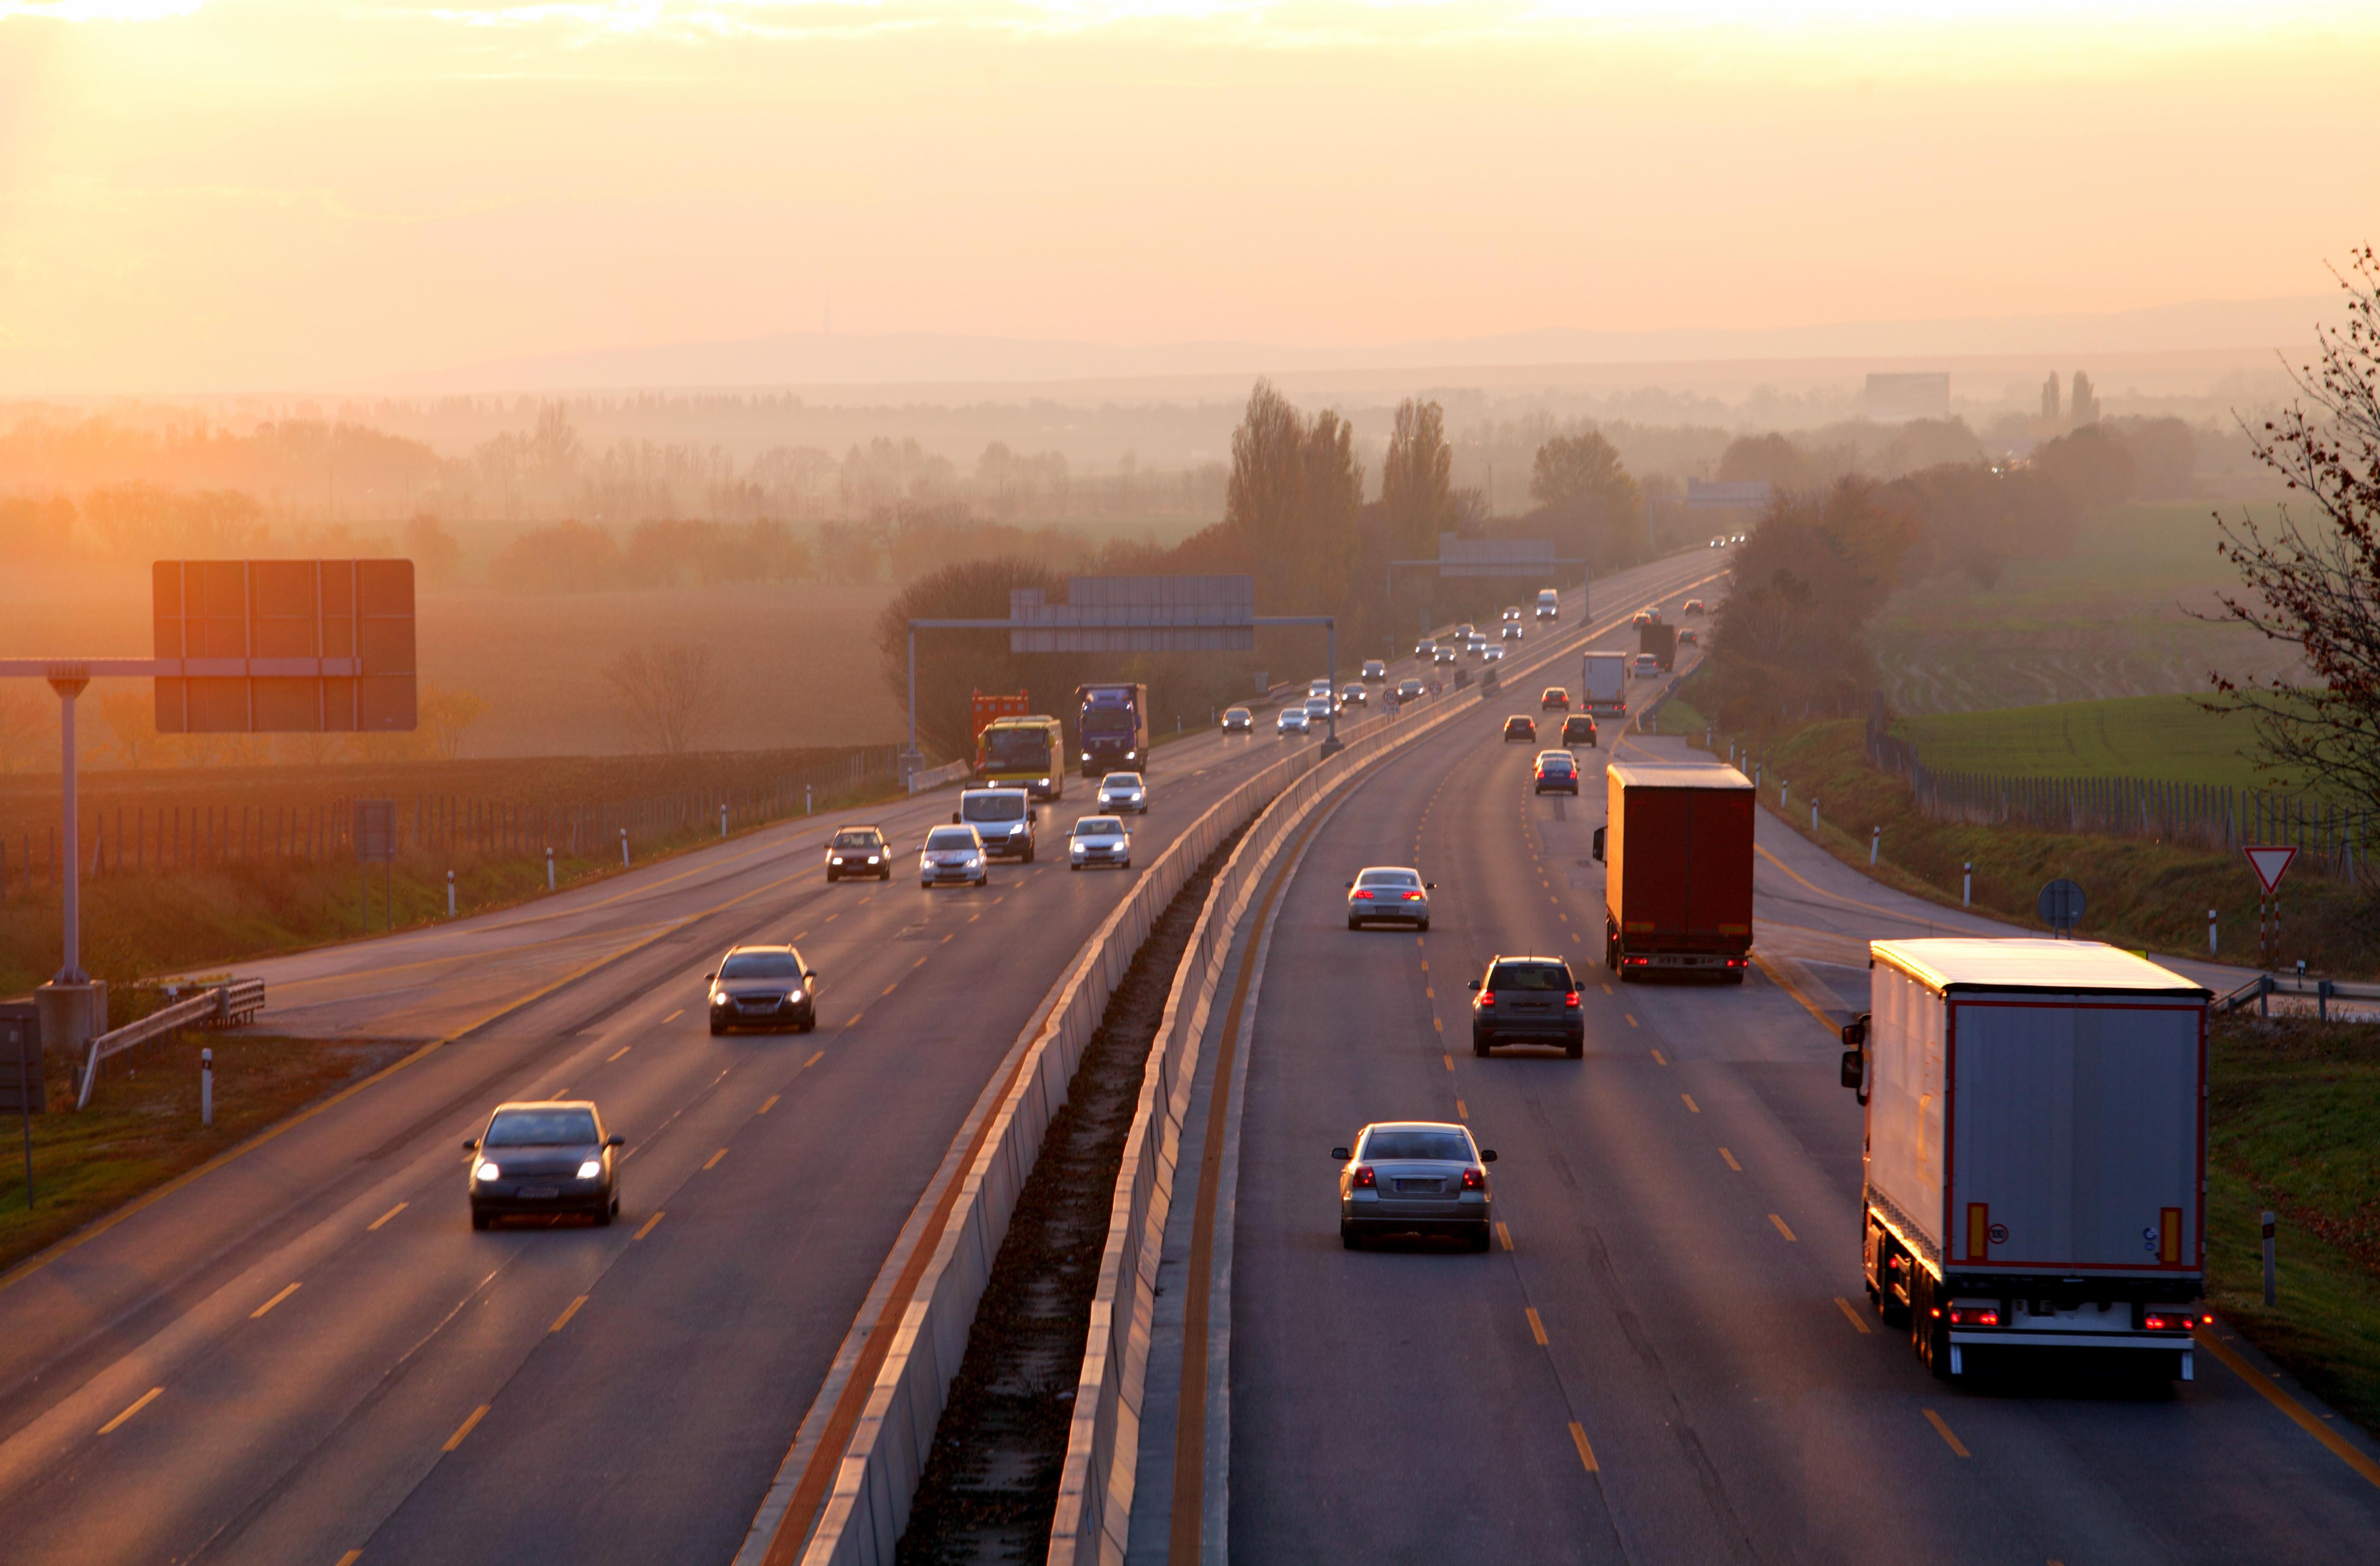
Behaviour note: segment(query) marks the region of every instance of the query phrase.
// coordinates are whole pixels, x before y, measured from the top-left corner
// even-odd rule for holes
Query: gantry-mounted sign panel
[[[414,564],[401,560],[158,562],[152,566],[154,654],[162,666],[155,680],[156,725],[160,733],[408,732],[418,723]]]
[[[1255,613],[1252,575],[1184,575],[1173,576],[1069,577],[1067,604],[1047,604],[1038,589],[1011,589],[1010,615],[1019,625],[1010,632],[1011,652],[1245,651],[1254,648]]]
[[[1526,539],[1465,539],[1451,533],[1439,534],[1439,575],[1442,577],[1548,577],[1558,559],[1554,543],[1548,540]]]

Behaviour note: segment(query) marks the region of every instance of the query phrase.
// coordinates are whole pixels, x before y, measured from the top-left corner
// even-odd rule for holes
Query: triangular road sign
[[[2268,896],[2274,893],[2298,852],[2296,846],[2247,846],[2242,850],[2259,880],[2265,894]]]

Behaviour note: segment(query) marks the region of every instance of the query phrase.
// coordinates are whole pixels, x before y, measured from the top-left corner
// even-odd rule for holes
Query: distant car
[[[1432,638],[1425,637],[1416,642],[1413,655],[1417,659],[1429,659],[1434,657],[1438,649],[1438,643]]]
[[[1566,747],[1579,745],[1592,747],[1597,747],[1598,738],[1596,720],[1591,714],[1578,713],[1565,717],[1560,733],[1560,743]]]
[[[1574,796],[1580,793],[1580,775],[1576,762],[1567,750],[1548,750],[1540,753],[1535,760],[1533,793],[1540,795],[1555,792],[1567,793]]]
[[[1522,618],[1522,611],[1518,605],[1507,605],[1501,612],[1501,618],[1503,622],[1519,622]]]
[[[1633,674],[1636,678],[1658,678],[1661,671],[1658,655],[1648,652],[1636,655],[1633,663]]]
[[[1464,1125],[1448,1123],[1400,1122],[1372,1123],[1359,1130],[1353,1147],[1334,1147],[1331,1157],[1342,1161],[1339,1182],[1341,1238],[1347,1250],[1361,1250],[1368,1239],[1400,1233],[1449,1236],[1462,1240],[1474,1252],[1487,1252],[1492,1238],[1492,1196],[1485,1166],[1497,1160],[1495,1150],[1479,1148]]]
[[[925,888],[952,883],[989,884],[989,855],[976,828],[970,825],[937,826],[929,832],[919,856],[920,885]]]
[[[1410,868],[1371,867],[1363,869],[1348,883],[1347,923],[1351,931],[1369,923],[1400,923],[1426,931],[1429,929],[1430,910],[1427,893],[1435,884],[1424,882],[1418,871]]]
[[[1681,614],[1706,614],[1707,611],[1705,601],[1699,598],[1693,598],[1685,601],[1682,606]]]
[[[1378,684],[1385,683],[1387,675],[1387,669],[1385,662],[1378,660],[1368,660],[1362,665],[1361,677],[1366,683]]]
[[[1506,649],[1500,646],[1481,648],[1480,656],[1483,663],[1489,664],[1500,663],[1506,657]]]
[[[1689,646],[1699,645],[1698,632],[1694,627],[1682,627],[1678,630],[1676,637],[1676,646]]]
[[[1535,719],[1524,714],[1516,714],[1508,717],[1502,730],[1502,739],[1507,742],[1535,743],[1536,739]]]
[[[1460,623],[1454,629],[1454,634],[1458,639],[1468,639],[1475,633],[1476,627],[1473,623]]]
[[[716,970],[706,976],[710,1034],[721,1035],[735,1027],[790,1028],[808,1033],[815,1028],[818,976],[791,945],[735,945],[724,955]]]
[[[1500,640],[1516,642],[1523,639],[1524,627],[1516,622],[1504,625],[1501,630]]]
[[[1547,687],[1542,693],[1540,700],[1541,710],[1568,710],[1569,700],[1566,687]]]
[[[1425,694],[1427,688],[1423,681],[1417,678],[1409,678],[1400,682],[1396,689],[1396,696],[1401,703],[1420,698]]]
[[[1148,787],[1142,773],[1132,771],[1117,771],[1106,774],[1100,782],[1097,794],[1098,807],[1102,811],[1123,813],[1146,813],[1148,807]]]
[[[1638,610],[1632,618],[1632,625],[1637,626],[1645,625],[1653,623],[1654,617],[1649,610]]]
[[[1724,537],[1714,537],[1709,541],[1708,547],[1715,549],[1724,547],[1728,541]]]
[[[1031,864],[1036,857],[1038,811],[1024,787],[964,789],[960,795],[959,808],[952,814],[951,824],[975,827],[984,851]]]
[[[498,1104],[480,1135],[463,1142],[464,1150],[472,1154],[468,1190],[472,1228],[485,1231],[495,1218],[510,1215],[575,1212],[589,1217],[597,1226],[607,1226],[621,1209],[614,1153],[625,1144],[621,1136],[606,1135],[596,1104],[587,1100],[540,1100]]]
[[[1442,665],[1452,664],[1457,661],[1458,653],[1454,647],[1448,645],[1438,645],[1433,648],[1432,657],[1434,664]]]
[[[852,876],[888,880],[892,874],[892,845],[880,828],[873,825],[854,825],[839,828],[826,847],[826,880],[831,882]]]
[[[1310,733],[1311,725],[1307,713],[1303,707],[1283,707],[1278,715],[1276,726],[1278,734],[1305,734]]]
[[[1076,820],[1070,841],[1069,856],[1070,869],[1077,871],[1093,866],[1111,865],[1129,869],[1131,863],[1131,838],[1120,818],[1115,816],[1087,816]]]
[[[1309,696],[1302,705],[1310,723],[1327,722],[1338,710],[1336,700],[1328,693],[1320,695]]]
[[[1253,732],[1253,715],[1248,708],[1237,706],[1225,709],[1221,715],[1220,723],[1221,732],[1228,734],[1249,734]]]
[[[1572,1059],[1583,1058],[1584,1020],[1578,986],[1564,959],[1559,957],[1500,955],[1490,959],[1483,979],[1471,981],[1474,1054],[1485,1058],[1496,1045],[1516,1043],[1560,1044]]]
[[[1308,698],[1318,697],[1328,698],[1332,696],[1334,688],[1332,681],[1326,677],[1309,681],[1307,694]]]
[[[1742,544],[1747,540],[1747,535],[1739,533],[1732,536],[1730,542],[1734,544]]]
[[[1366,686],[1360,684],[1351,684],[1344,686],[1339,694],[1342,706],[1367,706],[1369,693]]]

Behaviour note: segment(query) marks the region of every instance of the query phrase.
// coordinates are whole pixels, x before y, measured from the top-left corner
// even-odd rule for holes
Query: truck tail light
[[[1467,1167],[1463,1170],[1461,1176],[1461,1188],[1464,1190],[1475,1190],[1484,1191],[1486,1187],[1485,1171],[1477,1167]]]
[[[1623,957],[1623,965],[1640,966],[1647,965],[1649,960],[1640,956]]]
[[[1478,997],[1479,1004],[1483,1007],[1492,1007],[1495,1002],[1494,991],[1483,990]]]
[[[2000,1314],[1997,1307],[1955,1306],[1950,1307],[1949,1317],[1952,1326],[1997,1327],[2000,1325]]]
[[[2143,1325],[2146,1329],[2154,1331],[2189,1331],[2197,1324],[2193,1314],[2188,1312],[2151,1311],[2144,1316]]]
[[[1569,1008],[1576,1008],[1580,1006],[1580,992],[1573,990],[1565,993],[1565,1006]]]
[[[1352,1178],[1352,1187],[1359,1189],[1377,1189],[1376,1171],[1369,1165],[1358,1165]]]

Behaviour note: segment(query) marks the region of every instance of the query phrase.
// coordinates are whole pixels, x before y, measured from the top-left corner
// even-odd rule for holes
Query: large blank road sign
[[[1255,610],[1251,575],[1184,575],[1174,576],[1069,577],[1067,604],[1047,604],[1038,589],[1011,589],[1011,652],[1245,651],[1254,649]]]
[[[1527,577],[1548,580],[1557,556],[1552,540],[1525,539],[1464,539],[1450,533],[1439,534],[1439,575],[1442,577]]]
[[[162,733],[407,732],[417,724],[414,576],[410,560],[157,562],[153,573],[156,728]]]

